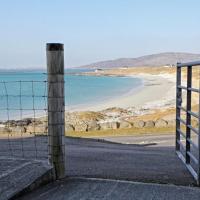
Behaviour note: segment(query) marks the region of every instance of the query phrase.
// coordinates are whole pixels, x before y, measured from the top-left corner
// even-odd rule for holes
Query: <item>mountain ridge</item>
[[[148,66],[151,67],[155,67],[169,65],[176,65],[177,62],[189,62],[193,61],[200,60],[200,54],[191,53],[175,52],[166,52],[162,53],[147,55],[134,58],[121,58],[110,60],[102,61],[93,63],[86,65],[80,66],[80,68],[111,68],[130,67],[144,67]]]

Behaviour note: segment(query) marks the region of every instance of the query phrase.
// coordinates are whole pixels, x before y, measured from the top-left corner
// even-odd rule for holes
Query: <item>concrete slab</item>
[[[75,178],[71,178],[60,181],[58,181],[43,187],[33,192],[15,200],[45,200],[61,200],[65,199],[70,200],[123,200],[157,200],[190,200],[188,199],[196,200],[200,200],[200,190],[199,188],[179,186],[169,185],[149,184],[125,181],[109,180],[97,179]]]
[[[51,173],[52,168],[47,162],[43,161],[38,161],[23,159],[17,159],[6,157],[0,157],[0,200],[6,200],[12,197],[30,186],[35,187],[41,182],[41,179],[45,179],[44,175],[49,176],[48,174]]]

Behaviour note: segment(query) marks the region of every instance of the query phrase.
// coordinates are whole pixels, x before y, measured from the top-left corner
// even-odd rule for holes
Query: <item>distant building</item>
[[[103,72],[103,69],[98,68],[94,71],[97,72]]]
[[[175,67],[177,65],[171,64],[167,64],[163,67]]]
[[[124,67],[120,67],[120,69],[128,69],[128,67],[126,66],[122,66]]]

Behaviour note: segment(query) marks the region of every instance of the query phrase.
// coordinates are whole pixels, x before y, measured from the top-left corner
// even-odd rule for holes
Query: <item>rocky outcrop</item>
[[[87,130],[90,131],[95,131],[100,129],[100,125],[96,122],[98,121],[89,121],[88,123],[87,121],[87,126],[88,126]]]
[[[127,121],[123,120],[124,121],[120,121],[119,124],[119,128],[126,129],[127,128],[131,128],[132,126],[132,124]]]
[[[79,132],[86,131],[87,131],[88,126],[87,125],[85,122],[81,122],[79,123],[78,123],[74,125],[75,131],[81,131]]]
[[[11,129],[10,129],[6,127],[0,127],[0,134],[5,134],[11,132]]]
[[[176,125],[176,120],[174,119],[175,120],[171,120],[167,121],[167,126],[170,127],[175,127]]]
[[[116,129],[118,129],[120,126],[119,122],[104,122],[99,124],[100,126],[100,130]]]
[[[129,111],[125,109],[117,107],[111,107],[113,108],[109,108],[101,111],[100,114],[101,112],[104,116],[115,117],[120,117],[127,116],[127,115]]]
[[[100,130],[105,130],[112,129],[111,124],[108,122],[104,122],[99,124],[100,126]]]
[[[146,121],[145,124],[146,129],[147,128],[151,128],[155,126],[155,122],[151,120],[150,121]]]
[[[24,118],[26,119],[18,120],[10,120],[5,122],[4,124],[9,127],[24,126],[26,126],[30,124],[35,122],[36,124],[41,123],[42,123],[42,120],[40,119],[35,119],[35,120],[31,118]]]
[[[10,128],[12,132],[17,133],[25,133],[26,132],[26,128],[22,126],[15,126],[17,127],[12,127]]]
[[[43,124],[33,125],[35,124],[31,124],[27,126],[26,129],[26,133],[35,134],[40,134],[38,135],[43,134],[47,132],[47,126]]]
[[[134,127],[139,128],[143,128],[145,126],[145,122],[141,120],[137,121],[134,122]]]
[[[119,123],[117,122],[110,122],[110,125],[112,129],[118,129],[119,127]]]
[[[154,128],[167,127],[175,127],[176,122],[173,118],[168,116],[168,118],[164,117],[156,120],[151,120],[148,115],[148,120],[142,117],[142,116],[147,114],[145,109],[139,110],[143,113],[137,113],[135,108],[124,109],[115,107],[109,108],[102,111],[96,112],[91,111],[71,112],[67,112],[65,116],[65,132],[78,131],[83,131],[81,132],[90,131],[105,130],[114,129],[112,130],[119,129],[123,129],[136,128],[140,129],[145,128],[151,128],[156,127]],[[27,118],[20,120],[10,120],[6,122],[0,122],[0,133],[11,132],[15,133],[46,134],[47,130],[47,117],[37,118],[38,119]],[[195,128],[199,125],[197,121],[191,121]]]
[[[74,125],[69,124],[65,124],[65,132],[69,132],[68,131],[70,132],[75,130],[76,129],[72,126]]]
[[[155,127],[160,127],[158,128],[162,127],[166,127],[168,123],[166,123],[168,122],[162,119],[160,119],[155,122]]]

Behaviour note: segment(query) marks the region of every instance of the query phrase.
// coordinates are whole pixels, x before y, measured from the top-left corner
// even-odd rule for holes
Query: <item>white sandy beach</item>
[[[70,111],[84,111],[88,110],[95,111],[99,111],[107,108],[114,107],[118,107],[125,108],[134,107],[139,109],[143,108],[145,109],[149,109],[160,108],[162,105],[162,108],[169,107],[174,107],[175,105],[175,92],[176,84],[175,86],[176,79],[175,75],[169,74],[149,75],[151,74],[139,74],[135,75],[129,75],[132,77],[139,78],[143,80],[143,86],[141,86],[125,94],[113,99],[108,99],[104,101],[101,103],[97,103],[93,105],[82,105],[72,108],[68,108],[65,110]]]

